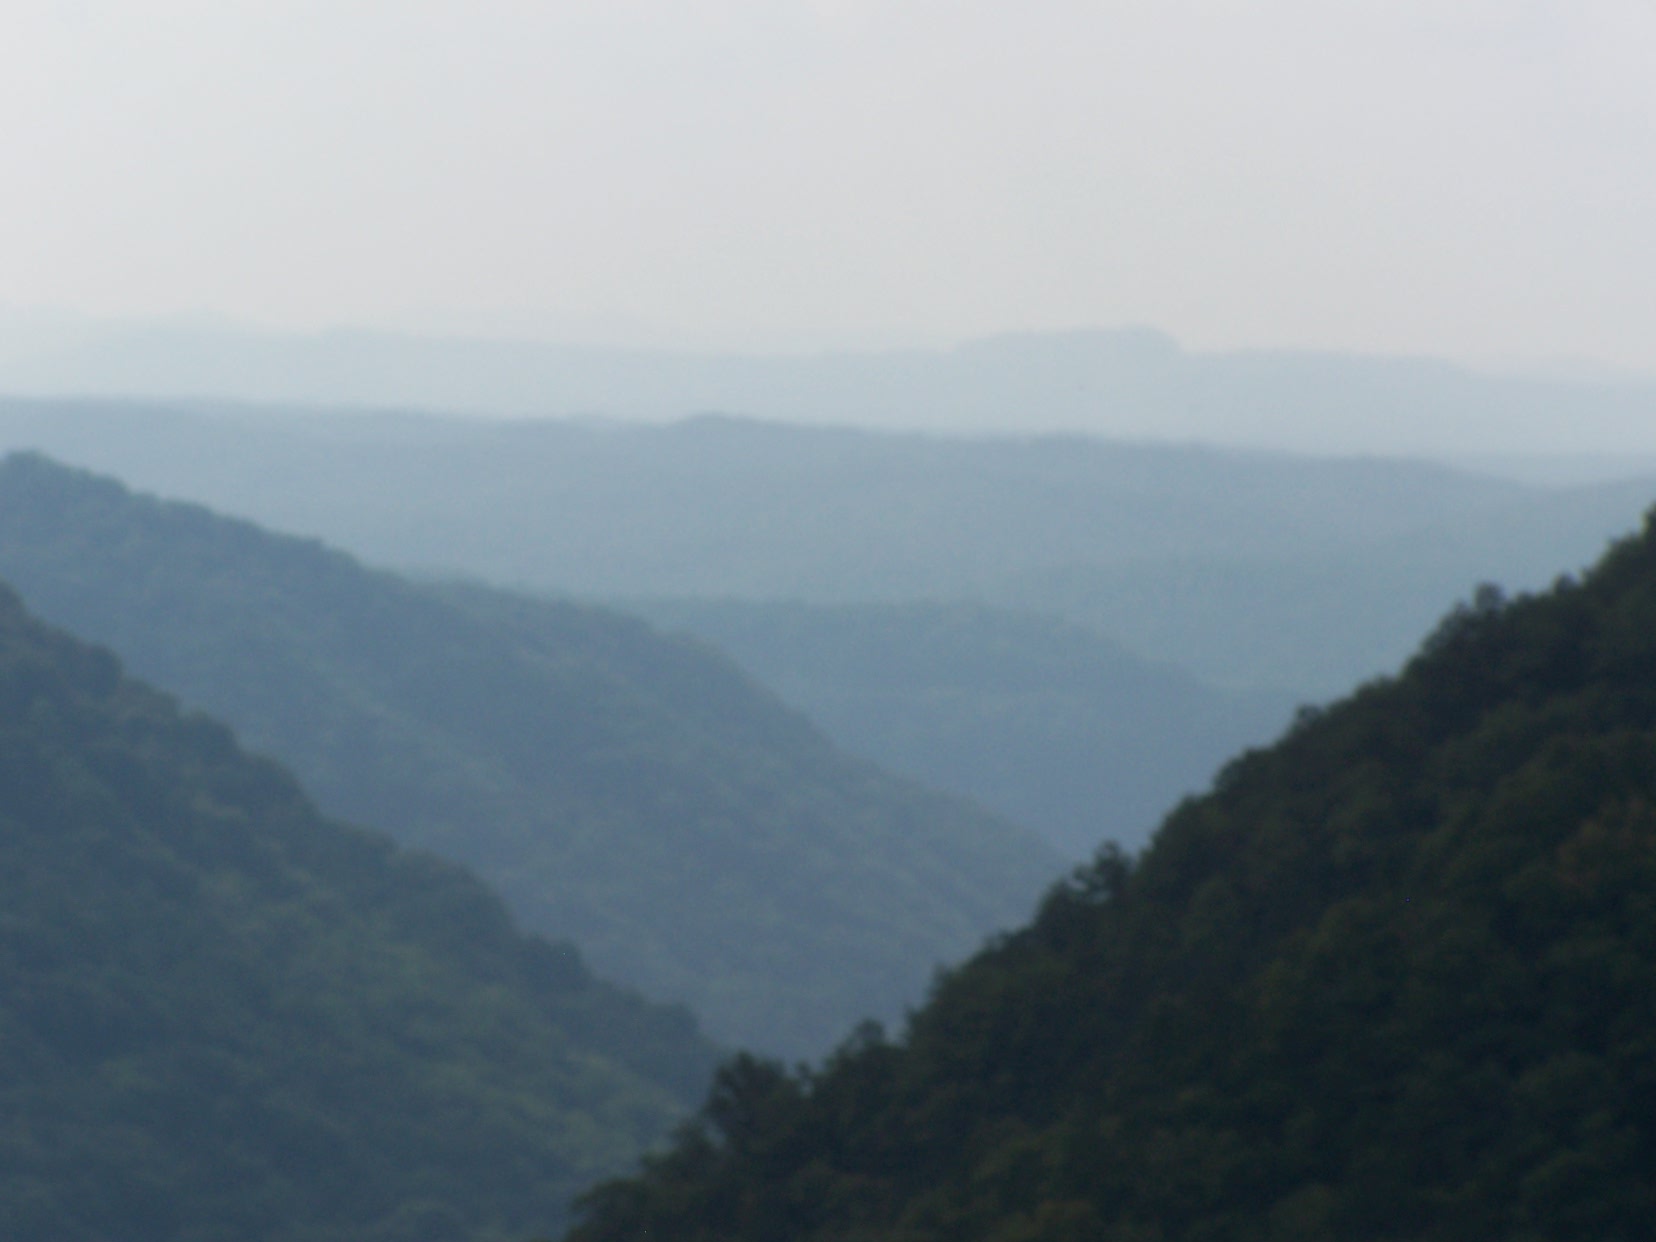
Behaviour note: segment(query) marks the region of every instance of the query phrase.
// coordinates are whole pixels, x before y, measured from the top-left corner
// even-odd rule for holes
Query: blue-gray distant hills
[[[690,597],[825,604],[974,602],[1077,621],[1141,657],[1179,665],[1209,683],[1324,699],[1395,664],[1452,600],[1490,579],[1512,589],[1540,586],[1591,561],[1656,495],[1650,477],[1543,487],[1401,458],[1320,458],[1064,436],[968,438],[809,428],[710,416],[661,427],[551,420],[521,422],[106,401],[0,401],[0,445],[38,448],[162,494],[195,500],[281,530],[318,536],[376,563],[548,592],[601,598]]]
[[[1537,588],[1588,562],[1656,497],[1656,482],[1640,478],[1543,486],[1406,459],[1309,457],[1068,437],[946,437],[802,427],[711,417],[661,427],[104,401],[0,401],[0,444],[35,446],[167,495],[186,497],[434,578],[458,575],[544,594],[609,598],[719,644],[849,749],[1022,821],[1074,858],[1108,839],[1134,846],[1177,798],[1200,790],[1233,749],[1270,742],[1298,703],[1323,700],[1398,662],[1450,601],[1491,580],[1511,590]]]
[[[678,600],[628,601],[628,609],[710,641],[822,726],[840,745],[939,788],[960,791],[1038,831],[1074,858],[1090,856],[1105,840],[1136,849],[1176,801],[1204,790],[1222,764],[1240,750],[1272,739],[1287,725],[1296,703],[1283,692],[1220,690],[1176,667],[1139,658],[1091,630],[1061,619],[968,603],[824,604]]]
[[[1561,373],[1549,376],[1486,373],[1430,358],[1284,350],[1207,352],[1184,349],[1171,336],[1149,328],[1010,334],[973,340],[951,348],[838,351],[779,356],[611,347],[341,330],[305,334],[258,331],[228,322],[158,322],[118,324],[62,323],[30,333],[19,323],[0,352],[0,390],[29,394],[206,399],[666,421],[708,411],[787,421],[958,432],[1055,430],[1317,452],[1489,456],[1514,453],[1628,453],[1632,447],[1656,461],[1656,378]]]
[[[790,1056],[822,1052],[868,1014],[895,1015],[920,998],[933,971],[1022,916],[1063,869],[1062,857],[1025,829],[849,758],[710,649],[604,610],[471,588],[423,586],[367,567],[316,542],[278,536],[189,504],[164,503],[35,455],[0,462],[0,570],[41,614],[109,645],[143,675],[231,723],[247,744],[290,763],[327,810],[470,865],[499,888],[527,928],[573,940],[599,971],[655,997],[687,1002],[719,1038]]]

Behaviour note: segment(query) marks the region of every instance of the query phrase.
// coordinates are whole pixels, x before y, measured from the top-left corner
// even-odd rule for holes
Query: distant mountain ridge
[[[600,971],[654,996],[688,1002],[718,1038],[797,1056],[819,1051],[868,1014],[894,1014],[921,996],[932,971],[1018,918],[1061,868],[1060,856],[1022,828],[848,758],[712,651],[608,611],[471,589],[424,587],[362,565],[317,543],[278,536],[194,506],[157,501],[36,456],[0,461],[0,569],[44,615],[109,644],[138,671],[227,719],[249,745],[284,759],[330,811],[471,865],[498,886],[528,928],[574,940]]]
[[[709,1079],[715,1054],[685,1011],[651,1004],[592,978],[574,950],[517,933],[498,899],[469,874],[371,833],[323,820],[286,771],[241,752],[225,727],[124,676],[115,658],[32,619],[9,588],[0,587],[0,1235],[23,1242],[194,1242],[235,1237],[281,1242],[414,1242],[440,1237],[509,1242],[563,1217],[569,1196],[661,1139]]]
[[[1287,725],[1296,703],[1285,694],[1224,692],[1201,683],[1173,666],[1145,662],[1089,630],[1060,620],[970,604],[817,605],[694,600],[632,600],[624,605],[662,626],[695,634],[726,652],[788,702],[804,711],[843,747],[939,788],[957,791],[1036,830],[1073,859],[1089,858],[1105,840],[1136,850],[1176,801],[1205,789],[1223,762],[1240,749],[1270,741]]]
[[[1443,456],[1515,451],[1656,453],[1656,379],[1497,375],[1427,358],[1284,350],[1188,352],[1166,334],[1147,327],[1010,334],[966,342],[952,349],[908,349],[766,356],[411,335],[347,329],[311,334],[262,332],[230,324],[86,325],[0,357],[0,390],[43,395],[229,400],[550,416],[593,415],[659,421],[713,411],[777,420],[952,432],[1078,432],[1308,452]]]
[[[1466,595],[1483,579],[1529,590],[1590,562],[1641,510],[1648,479],[1547,489],[1403,459],[1327,459],[1069,437],[983,438],[901,435],[712,418],[659,427],[164,406],[116,402],[0,402],[0,444],[39,449],[163,494],[199,501],[285,531],[317,536],[377,563],[589,599],[688,596],[819,603],[981,602],[1078,621],[1143,657],[1178,664],[1209,683],[1325,698],[1401,660],[1447,599]]]

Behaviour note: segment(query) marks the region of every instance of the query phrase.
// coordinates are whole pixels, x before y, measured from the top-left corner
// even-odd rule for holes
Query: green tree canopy
[[[1208,796],[1181,804],[1136,861],[1111,852],[1051,892],[1033,922],[945,977],[896,1043],[866,1035],[814,1070],[728,1066],[701,1123],[639,1174],[593,1192],[571,1242],[630,1239],[939,1242],[1380,1239],[1634,1239],[1647,1236],[1656,1201],[1656,777],[1656,528],[1649,522],[1584,580],[1511,601],[1488,589],[1452,613],[1403,670],[1301,720],[1276,746],[1237,757]]]

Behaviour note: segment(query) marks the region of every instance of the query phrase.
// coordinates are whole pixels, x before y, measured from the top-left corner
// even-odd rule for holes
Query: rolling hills
[[[1072,859],[1089,857],[1106,839],[1136,850],[1168,809],[1185,796],[1204,790],[1222,763],[1241,748],[1270,740],[1287,724],[1295,704],[1288,695],[1218,691],[1174,667],[1139,659],[1093,632],[1058,619],[969,604],[818,605],[696,600],[629,600],[624,606],[666,628],[681,629],[713,644],[817,723],[842,747],[941,789],[958,791],[1040,833]]]
[[[847,757],[709,649],[603,610],[473,588],[422,586],[364,566],[317,543],[274,535],[194,506],[158,501],[38,457],[14,456],[0,463],[0,569],[43,616],[111,646],[137,672],[228,721],[247,745],[287,762],[327,811],[468,864],[497,886],[527,929],[575,941],[597,970],[653,996],[689,1003],[716,1038],[793,1056],[820,1052],[867,1014],[894,1015],[919,997],[931,972],[1023,915],[1060,868],[1059,855],[1026,831]]]
[[[276,1242],[415,1242],[429,1238],[518,1239],[562,1216],[571,1194],[662,1138],[709,1079],[715,1054],[690,1017],[595,980],[572,947],[523,937],[493,894],[453,865],[395,848],[385,837],[323,820],[286,771],[241,752],[225,727],[124,676],[114,657],[34,621],[8,588],[0,588],[0,1234],[20,1240],[170,1242],[252,1236]]]
[[[430,573],[457,573],[516,588],[592,598],[690,597],[816,603],[982,603],[1081,623],[1140,657],[1178,665],[1209,684],[1322,699],[1396,664],[1443,606],[1487,579],[1513,590],[1541,588],[1561,569],[1584,566],[1637,517],[1648,484],[1622,481],[1545,488],[1398,458],[1330,458],[1059,436],[922,436],[703,418],[657,427],[566,420],[519,421],[107,401],[12,401],[0,402],[0,444],[38,449],[161,494],[196,501],[286,532],[315,536],[377,564]]]

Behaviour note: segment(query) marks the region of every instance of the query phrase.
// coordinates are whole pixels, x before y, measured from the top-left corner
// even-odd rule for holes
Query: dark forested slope
[[[475,591],[439,591],[366,569],[344,555],[181,504],[163,504],[35,456],[0,463],[0,568],[43,615],[110,645],[139,673],[226,718],[250,744],[291,764],[326,809],[468,863],[497,885],[529,928],[574,939],[602,974],[694,1006],[715,1036],[794,1056],[822,1051],[866,1013],[895,1013],[922,992],[931,971],[1021,918],[1060,866],[1056,852],[1014,826],[850,760],[710,650],[606,611]]]
[[[1210,795],[1177,808],[1136,863],[1107,854],[1049,897],[1034,920],[945,979],[898,1044],[867,1036],[803,1078],[748,1059],[726,1066],[700,1129],[644,1174],[597,1193],[577,1242],[629,1239],[1089,1240],[1206,1239],[1643,1239],[1656,1208],[1656,782],[1656,527],[1650,523],[1582,581],[1508,603],[1490,589],[1450,615],[1403,671],[1299,722],[1278,745],[1234,760]]]
[[[593,980],[573,949],[521,937],[494,896],[451,864],[400,851],[383,838],[322,820],[284,770],[241,753],[225,728],[124,677],[115,658],[32,621],[9,589],[0,588],[0,1235],[18,1242],[199,1242],[236,1237],[282,1242],[522,1238],[595,1177],[618,1169],[680,1117],[711,1075],[714,1054],[683,1011],[658,1008]]]

